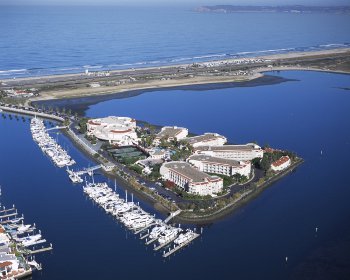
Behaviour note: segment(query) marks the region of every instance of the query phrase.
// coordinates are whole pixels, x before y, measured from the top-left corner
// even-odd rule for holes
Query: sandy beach
[[[39,89],[40,95],[29,100],[32,101],[40,101],[58,99],[76,98],[90,96],[96,96],[113,94],[136,90],[173,87],[191,85],[195,85],[249,81],[262,77],[266,71],[306,70],[309,71],[324,71],[342,73],[350,73],[350,48],[337,49],[309,52],[297,52],[236,59],[218,60],[193,64],[185,64],[168,66],[145,68],[118,70],[109,71],[107,76],[96,76],[96,72],[87,74],[83,73],[23,78],[19,79],[3,80],[0,86],[0,90],[12,88],[20,89],[33,88]]]

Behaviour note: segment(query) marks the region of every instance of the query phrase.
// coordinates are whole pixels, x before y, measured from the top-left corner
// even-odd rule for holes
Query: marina
[[[38,143],[39,146],[44,153],[49,156],[56,166],[60,168],[73,165],[75,162],[61,146],[48,134],[44,124],[44,120],[34,117],[31,121],[31,127],[30,127],[34,141]]]
[[[189,229],[183,229],[179,227],[175,227],[168,224],[143,210],[140,206],[133,201],[133,193],[131,202],[128,202],[128,196],[126,191],[125,199],[123,199],[105,183],[95,183],[93,179],[93,183],[85,182],[83,189],[84,193],[108,213],[136,235],[141,235],[141,239],[146,239],[144,244],[149,245],[152,243],[157,242],[154,247],[154,251],[158,251],[160,249],[170,245],[174,242],[174,247],[170,250],[166,256],[169,256],[195,239],[200,235]],[[172,213],[169,217],[174,217],[177,213]],[[148,237],[152,238],[149,240],[146,238]]]
[[[185,238],[185,240],[181,242],[177,247],[175,244],[173,248],[169,248],[169,251],[165,252],[164,250],[163,256],[164,258],[168,257],[173,254],[177,251],[186,246],[195,239],[200,236],[200,235],[196,233],[192,233],[194,234],[188,236],[188,238]]]
[[[80,177],[85,174],[92,175],[93,171],[97,170],[104,167],[102,164],[91,167],[87,168],[86,168],[80,171],[74,171],[68,168],[68,165],[66,170],[70,179],[73,183],[82,183],[83,181],[84,180]]]
[[[0,225],[0,261],[1,279],[19,279],[24,278],[32,274],[33,270],[42,270],[42,265],[35,261],[34,254],[53,250],[52,244],[46,247],[42,246],[39,250],[36,245],[46,243],[46,240],[42,238],[41,231],[37,229],[35,224],[24,224],[23,214],[21,218],[16,218],[18,212],[14,205],[12,206],[14,207],[6,209],[4,206],[0,213],[14,212],[12,214],[4,215],[1,218],[7,217],[6,221],[6,225]]]
[[[33,279],[61,279],[63,274],[68,279],[89,279],[92,272],[85,267],[104,267],[97,272],[100,279],[115,279],[116,265],[125,268],[118,271],[119,277],[127,279],[139,279],[145,275],[158,279],[169,274],[169,279],[179,279],[185,274],[192,274],[194,265],[199,268],[196,279],[215,278],[219,269],[226,275],[232,273],[232,262],[237,263],[235,273],[237,278],[256,279],[263,275],[272,279],[286,279],[293,273],[291,265],[302,261],[311,251],[328,245],[323,241],[334,231],[349,233],[344,214],[348,212],[348,188],[344,157],[344,147],[348,149],[346,142],[349,137],[348,130],[340,130],[334,122],[345,128],[348,121],[348,95],[336,87],[348,85],[348,76],[320,73],[285,73],[280,75],[301,81],[271,86],[236,89],[237,95],[229,89],[206,91],[207,102],[202,101],[203,92],[188,91],[172,93],[162,92],[144,95],[134,98],[117,100],[113,106],[92,106],[87,115],[98,116],[118,110],[123,114],[131,114],[138,119],[147,119],[141,108],[146,105],[151,107],[156,98],[169,100],[181,109],[180,103],[196,101],[205,112],[209,111],[208,103],[212,106],[224,105],[217,118],[195,111],[201,118],[185,115],[182,111],[177,115],[174,109],[171,114],[161,113],[167,119],[147,118],[151,123],[168,124],[180,119],[181,124],[201,133],[201,124],[204,119],[211,132],[218,128],[230,138],[241,142],[250,140],[247,135],[258,135],[257,141],[277,146],[281,145],[300,152],[307,161],[302,168],[278,183],[230,217],[205,227],[205,233],[191,243],[189,248],[175,252],[176,257],[162,258],[163,252],[167,253],[175,243],[155,252],[152,246],[158,246],[158,238],[148,246],[143,245],[151,236],[140,240],[134,233],[103,210],[86,195],[82,195],[81,187],[72,187],[64,167],[60,169],[54,167],[33,143],[30,132],[28,118],[23,122],[7,118],[1,120],[2,149],[1,154],[7,160],[1,162],[2,201],[11,208],[12,202],[25,213],[25,224],[29,224],[29,220],[35,221],[42,229],[48,242],[54,241],[55,254],[37,253],[36,261],[43,264],[43,271],[33,273]],[[279,102],[280,92],[285,92],[284,97],[290,99],[291,107],[284,107],[282,102],[276,109],[281,122],[260,113],[263,122],[271,124],[261,132],[251,118],[244,118],[232,129],[220,120],[240,117],[230,110],[235,102],[243,105],[241,113],[266,102],[266,92]],[[315,101],[315,120],[320,126],[309,141],[304,136],[310,134],[310,122],[299,122],[308,118],[310,111],[305,96]],[[74,171],[94,165],[72,145],[68,145],[70,153],[77,162]],[[333,114],[321,114],[319,99],[331,105],[335,98],[340,101],[329,108],[342,112],[343,119]],[[13,171],[18,169],[19,162],[32,168],[23,168],[21,176],[13,176]],[[301,215],[292,210],[290,204],[284,202],[288,200],[300,206]],[[153,216],[152,206],[140,201],[140,206]],[[57,137],[62,146],[66,145],[65,136],[61,134]],[[92,247],[97,255],[104,258],[91,258]],[[257,102],[253,103],[247,101],[249,94]],[[335,175],[331,180],[323,175],[331,173]],[[324,207],[331,204],[330,198],[337,201],[330,207]],[[13,138],[21,140],[21,145],[15,142]],[[147,235],[148,228],[139,234]],[[135,263],[143,264],[135,270]],[[295,128],[296,134],[290,132],[291,127]],[[316,225],[318,238],[314,238]],[[288,255],[288,268],[284,265]],[[336,216],[341,223],[334,223]],[[272,256],[267,260],[266,251]],[[332,81],[332,89],[326,86]],[[118,187],[119,195],[125,198]],[[95,181],[99,180],[101,176],[95,176]],[[282,235],[286,238],[274,238]],[[66,265],[60,265],[64,259]],[[270,247],[272,241],[276,246]],[[108,182],[111,188],[113,183]]]
[[[161,1],[151,4],[146,1],[110,1],[4,0],[0,10],[0,26],[2,37],[0,41],[0,183],[3,187],[0,203],[12,210],[0,212],[0,223],[11,243],[1,234],[0,279],[12,280],[26,275],[32,280],[123,279],[179,280],[234,279],[254,280],[259,279],[350,279],[350,203],[350,182],[347,169],[347,155],[350,151],[350,113],[349,76],[340,73],[350,73],[350,1],[298,1],[290,1],[288,10],[273,12],[264,2],[264,11],[248,12],[229,12],[229,3],[210,1]],[[189,129],[191,139],[210,131],[225,136],[229,144],[256,143],[297,153],[306,161],[298,168],[267,186],[259,182],[260,172],[249,183],[265,187],[242,198],[236,190],[246,194],[246,186],[237,184],[229,195],[199,200],[182,192],[176,195],[172,184],[155,185],[159,165],[152,165],[152,183],[130,176],[141,169],[132,165],[132,173],[114,161],[133,164],[131,160],[145,156],[172,158],[184,160],[181,140],[175,154],[154,150],[143,154],[138,151],[116,146],[110,150],[93,137],[84,138],[84,119],[104,118],[108,116],[129,116],[148,130],[136,132],[144,144],[151,145],[152,135],[159,127],[175,125]],[[44,120],[45,132],[76,162],[73,166],[60,159],[60,167],[51,157],[61,153],[54,144],[50,156],[32,138],[30,127],[31,117]],[[107,165],[113,175],[100,172],[91,180],[90,173],[78,174],[86,168],[96,165],[96,161]],[[132,131],[108,130],[107,137],[117,141],[122,136],[132,136]],[[199,168],[211,168],[217,172],[211,155],[207,167],[195,157],[191,159]],[[322,11],[308,12],[303,8],[309,4],[323,7]],[[96,191],[93,198],[82,190],[91,184]],[[112,189],[115,177],[118,188],[113,192],[96,190],[105,186]],[[165,214],[176,210],[174,203],[183,211],[176,217]],[[216,5],[217,12],[205,12],[209,5]],[[327,6],[339,5],[336,13],[328,11]],[[170,206],[165,207],[153,201],[152,196]],[[104,129],[98,130],[93,135],[103,138]],[[152,249],[163,245],[157,252]]]

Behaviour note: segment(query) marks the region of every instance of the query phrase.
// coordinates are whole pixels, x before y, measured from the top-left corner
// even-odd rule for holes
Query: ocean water
[[[162,125],[181,125],[196,133],[210,131],[225,134],[231,142],[241,143],[256,140],[261,144],[269,143],[271,146],[296,152],[306,160],[297,170],[274,184],[254,200],[223,220],[206,226],[203,235],[187,248],[166,260],[126,230],[84,196],[81,188],[70,183],[64,170],[54,167],[31,139],[28,121],[0,117],[1,144],[0,149],[0,183],[2,187],[1,203],[11,206],[13,202],[25,216],[26,222],[36,222],[46,238],[55,245],[52,254],[44,254],[36,258],[43,263],[43,271],[34,275],[33,279],[141,279],[231,279],[348,279],[350,263],[350,226],[348,222],[350,217],[350,180],[348,174],[348,157],[350,153],[350,93],[344,89],[350,85],[350,76],[317,72],[291,72],[267,73],[292,80],[279,84],[251,87],[202,90],[174,90],[152,91],[133,97],[106,101],[91,105],[86,112],[87,116],[124,115]],[[58,135],[58,141],[68,149],[81,167],[93,164],[71,145],[62,135]],[[150,211],[149,204],[142,205]],[[95,176],[100,180],[104,180],[103,176]]]
[[[0,6],[0,79],[18,77],[82,72],[86,69],[93,71],[107,69],[117,69],[185,63],[209,60],[297,51],[325,49],[348,46],[350,42],[350,15],[324,14],[245,13],[229,14],[203,14],[194,12],[192,8],[186,7],[159,8],[152,7],[45,7],[15,6],[11,7]]]
[[[349,279],[350,251],[349,201],[350,193],[347,169],[350,146],[349,122],[350,118],[350,97],[349,92],[350,78],[346,75],[312,72],[283,72],[270,74],[294,80],[279,84],[240,88],[175,90],[153,91],[133,97],[102,102],[88,106],[87,116],[124,115],[162,125],[176,125],[188,127],[194,134],[209,131],[226,135],[231,142],[240,143],[252,141],[294,151],[305,159],[305,163],[294,172],[269,188],[259,197],[224,220],[206,227],[202,236],[189,247],[167,260],[163,259],[89,201],[83,194],[81,188],[70,183],[64,170],[54,167],[31,139],[28,121],[0,117],[0,183],[2,187],[1,203],[10,206],[15,203],[27,223],[36,222],[47,240],[54,244],[54,252],[36,257],[44,266],[43,271],[34,275],[33,279],[139,279],[145,277],[155,279],[213,279],[224,278],[247,279]],[[8,7],[0,6],[0,79],[29,76],[81,72],[85,70],[116,69],[172,64],[291,51],[314,50],[348,46],[350,42],[350,16],[330,14],[265,14],[261,13],[219,14],[198,14],[187,8],[53,7]],[[77,168],[94,164],[71,145],[61,134],[58,138],[78,162]],[[151,206],[141,202],[145,209],[152,211]],[[96,180],[107,180],[97,175]]]

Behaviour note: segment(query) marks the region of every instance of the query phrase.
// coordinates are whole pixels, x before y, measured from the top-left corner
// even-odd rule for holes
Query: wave
[[[10,70],[0,70],[0,74],[14,73],[25,72],[29,70],[27,69],[12,69]]]
[[[0,76],[12,77],[21,76],[19,77],[28,76],[36,76],[57,74],[78,73],[85,71],[86,69],[98,71],[109,70],[119,70],[131,68],[140,68],[150,66],[148,65],[156,66],[175,65],[181,63],[186,63],[203,62],[222,59],[252,57],[257,56],[292,52],[298,52],[322,50],[326,50],[336,48],[342,48],[349,47],[350,43],[327,43],[318,45],[308,46],[290,47],[284,48],[248,51],[237,52],[233,53],[220,53],[198,54],[193,56],[175,57],[167,57],[153,60],[124,63],[116,63],[103,65],[103,64],[82,65],[82,66],[77,65],[62,67],[40,68],[20,69],[0,70]]]
[[[209,58],[224,57],[229,55],[225,54],[208,54],[210,55],[195,56],[194,55],[193,59],[205,59]]]
[[[88,69],[99,69],[103,68],[103,65],[84,65],[83,68]]]

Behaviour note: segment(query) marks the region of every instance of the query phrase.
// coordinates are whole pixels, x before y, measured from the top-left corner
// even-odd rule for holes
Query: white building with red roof
[[[291,161],[289,157],[290,156],[283,156],[278,160],[276,161],[271,164],[271,169],[274,171],[281,171],[285,169],[291,165]]]
[[[122,117],[111,116],[104,118],[92,119],[87,122],[87,134],[95,136],[97,139],[106,141],[123,146],[131,145],[138,140],[136,132],[136,120],[128,117]]]

